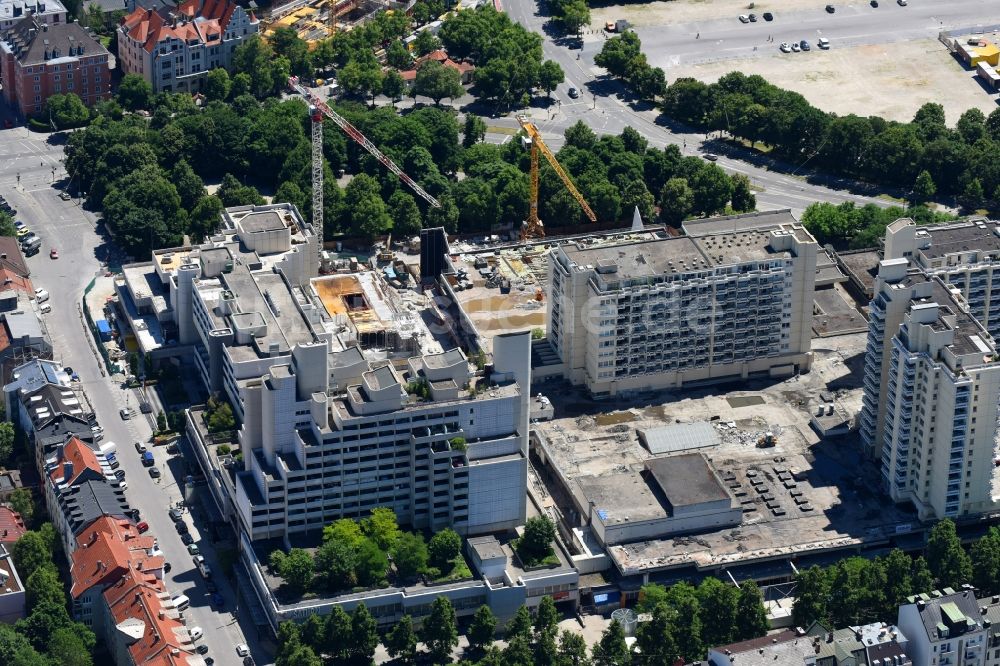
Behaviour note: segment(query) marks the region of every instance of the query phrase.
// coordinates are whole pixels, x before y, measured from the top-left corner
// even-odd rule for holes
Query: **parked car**
[[[165,573],[169,573],[171,571],[172,567],[171,563],[169,562],[165,562],[163,568]]]
[[[876,8],[879,6],[878,0],[871,0],[870,3],[871,7]]]
[[[45,302],[49,300],[50,294],[45,289],[41,288],[36,288],[34,293],[36,302],[40,304]]]
[[[125,478],[126,474],[124,470],[119,469],[115,471],[115,475],[119,480],[123,480]]]
[[[130,420],[132,413],[128,408],[122,408],[119,412],[120,416],[122,420]]]
[[[782,52],[785,53],[789,53],[792,51],[792,47],[787,42],[783,42],[779,47]]]
[[[147,467],[151,467],[155,464],[155,460],[152,452],[147,450],[141,453],[141,461],[143,465]]]
[[[57,259],[59,258],[59,254],[57,249],[53,248],[51,249],[50,250],[50,259]]]
[[[166,452],[169,454],[175,454],[179,453],[179,446],[175,443],[170,443],[166,448]]]
[[[189,532],[189,527],[182,521],[178,521],[180,522],[175,523],[175,528],[178,534],[185,534]]]
[[[908,3],[907,0],[897,0],[897,4],[900,6],[907,6]]]
[[[115,459],[110,459],[109,461],[109,465],[112,470],[117,470],[120,466],[120,462]]]
[[[791,45],[791,49],[793,52],[797,52],[801,51],[801,49],[798,42],[793,42]]]
[[[209,650],[208,646],[204,644],[201,644],[197,646],[196,651],[198,654],[203,655],[207,654],[208,650]]]
[[[194,539],[189,533],[185,532],[185,533],[181,534],[181,538],[182,544],[186,546],[194,543]]]
[[[200,555],[200,549],[198,545],[194,543],[192,543],[186,547],[190,555],[195,556]]]
[[[773,20],[773,14],[770,12],[765,12],[761,15],[764,19],[764,20],[769,22]]]
[[[705,153],[703,156],[706,160],[714,162],[718,160],[718,156],[712,153]]]
[[[801,40],[800,45],[801,50],[804,51],[810,51],[811,47],[808,41],[804,40]]]
[[[160,470],[155,466],[149,468],[149,473],[150,477],[155,479],[160,478],[161,474]]]
[[[242,643],[236,645],[235,648],[237,655],[241,657],[245,657],[249,655],[249,649],[247,645]]]
[[[145,445],[141,442],[140,441],[136,441],[134,446],[135,446],[136,451],[141,454],[145,453],[147,449]]]
[[[195,626],[190,629],[190,636],[192,641],[195,641],[199,639],[203,636],[203,631],[201,627]]]
[[[169,515],[174,522],[182,520],[183,513],[179,508],[175,507],[169,510]]]
[[[139,533],[143,533],[149,530],[149,524],[144,521],[140,521],[136,526]]]
[[[755,14],[751,13],[748,17],[750,22],[757,22],[757,17]]]
[[[747,15],[740,15],[739,17],[739,21],[743,23],[749,23],[749,16]]]
[[[21,226],[16,228],[16,235],[18,238],[22,238],[28,234],[31,230],[21,221]]]
[[[825,8],[826,12],[831,13],[835,13],[835,8],[832,4],[828,4]]]
[[[829,39],[824,37],[820,37],[816,45],[821,49],[830,49],[830,44]]]
[[[41,314],[47,314],[52,311],[50,310],[52,309],[50,304],[48,303],[44,303],[40,306],[39,310]]]
[[[122,480],[117,483],[118,488],[124,491],[128,489],[128,484],[126,481]]]

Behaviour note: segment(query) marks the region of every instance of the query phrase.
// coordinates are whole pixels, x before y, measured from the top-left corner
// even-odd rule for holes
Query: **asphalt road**
[[[619,134],[628,126],[633,127],[655,147],[677,144],[687,156],[717,151],[715,145],[700,133],[688,133],[668,128],[655,108],[637,106],[629,102],[627,93],[619,83],[603,76],[604,70],[593,65],[593,58],[601,49],[605,38],[597,34],[586,34],[583,49],[570,48],[557,33],[547,34],[543,26],[548,19],[538,11],[537,0],[504,0],[503,7],[513,20],[543,35],[544,57],[559,62],[566,75],[566,81],[553,95],[554,102],[549,111],[550,119],[535,119],[546,141],[554,149],[561,147],[565,129],[581,120],[597,132]],[[730,172],[739,172],[748,176],[757,192],[758,209],[765,210],[789,208],[799,215],[810,203],[818,201],[840,203],[849,201],[861,205],[872,203],[884,207],[891,204],[887,200],[835,188],[837,180],[811,175],[806,164],[792,167],[787,173],[769,170],[738,159],[720,155],[717,164]],[[493,118],[488,123],[500,126],[518,127],[514,118]],[[582,92],[579,99],[572,99],[567,92],[571,86]]]
[[[669,73],[670,66],[728,59],[742,59],[775,54],[781,42],[808,41],[815,48],[818,37],[825,37],[831,41],[831,48],[912,40],[936,37],[939,31],[1000,23],[1000,5],[991,0],[913,0],[903,8],[893,0],[880,0],[878,8],[872,8],[867,0],[856,0],[850,3],[834,2],[835,13],[829,14],[821,7],[812,10],[784,13],[775,10],[773,22],[765,22],[758,11],[757,23],[740,23],[737,15],[712,21],[656,26],[640,26],[635,29],[651,65],[663,67]],[[808,57],[808,53],[791,53],[785,57]]]
[[[117,413],[127,402],[135,408],[136,397],[126,398],[126,392],[102,374],[79,310],[83,291],[92,278],[102,273],[113,248],[95,228],[95,217],[81,208],[77,201],[63,201],[50,183],[66,177],[61,165],[62,146],[47,144],[43,137],[21,128],[0,131],[0,192],[18,211],[17,217],[43,238],[41,252],[28,259],[33,285],[49,290],[52,312],[42,317],[52,339],[57,359],[77,371],[105,433],[104,443],[112,441],[118,445],[118,457],[129,487],[125,493],[131,506],[139,509],[173,570],[164,576],[167,589],[172,595],[185,594],[191,599],[191,607],[184,612],[189,627],[201,626],[205,635],[199,642],[209,645],[209,654],[219,666],[242,665],[233,648],[239,642],[248,642],[255,655],[260,654],[253,640],[247,641],[233,617],[235,594],[220,571],[210,540],[201,538],[191,514],[184,515],[192,533],[215,573],[215,580],[226,603],[218,611],[210,606],[207,590],[169,516],[169,505],[183,498],[177,482],[184,478],[184,466],[179,456],[170,461],[162,447],[155,450],[156,461],[163,474],[159,482],[152,481],[134,448],[134,441],[147,441],[152,433],[151,421],[142,414],[124,422]],[[60,256],[55,261],[49,258],[50,248],[57,248]]]

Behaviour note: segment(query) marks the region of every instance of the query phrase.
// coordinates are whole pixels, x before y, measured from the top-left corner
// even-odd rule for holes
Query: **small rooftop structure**
[[[668,453],[675,453],[717,446],[720,442],[719,434],[709,422],[700,421],[695,423],[673,424],[659,427],[647,428],[641,428],[637,430],[639,440],[652,454],[657,455]]]

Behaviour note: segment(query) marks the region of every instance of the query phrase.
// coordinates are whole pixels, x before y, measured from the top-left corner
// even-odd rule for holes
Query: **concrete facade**
[[[584,385],[596,396],[612,396],[618,393],[681,387],[692,384],[755,376],[785,376],[809,370],[812,311],[818,244],[800,224],[763,225],[729,232],[610,245],[589,249],[583,243],[555,248],[549,255],[547,331],[552,346],[565,365],[566,379]]]

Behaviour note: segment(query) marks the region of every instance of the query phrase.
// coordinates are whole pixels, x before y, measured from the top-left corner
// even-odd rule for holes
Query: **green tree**
[[[376,62],[370,61],[361,62],[353,60],[338,71],[338,80],[346,93],[362,97],[371,97],[373,102],[376,95],[381,92],[383,75]]]
[[[428,550],[422,535],[418,533],[403,532],[399,536],[391,550],[392,561],[399,576],[404,579],[408,579],[414,577],[426,568],[428,561]]]
[[[585,642],[583,636],[575,632],[567,630],[563,630],[560,636],[559,648],[556,662],[558,666],[589,666],[590,661],[587,655],[587,647]]]
[[[683,582],[672,585],[667,592],[667,603],[675,613],[674,632],[678,652],[689,662],[698,659],[703,652],[701,631],[702,631],[701,609],[696,589],[688,583]]]
[[[957,534],[954,522],[949,519],[942,519],[930,531],[926,552],[927,562],[930,570],[937,580],[940,587],[951,587],[958,590],[962,584],[970,582],[972,577],[972,570],[970,558],[962,547],[961,542]]]
[[[883,610],[883,616],[891,616],[905,600],[909,596],[915,593],[912,587],[912,580],[911,573],[913,566],[913,560],[900,549],[894,549],[883,558],[883,566],[885,570],[888,584],[886,591],[886,604]]]
[[[307,42],[299,37],[296,31],[292,27],[279,26],[271,32],[268,39],[275,53],[288,59],[291,74],[308,79],[312,77],[313,69]]]
[[[443,596],[438,596],[432,604],[431,613],[424,622],[420,634],[423,643],[427,646],[431,659],[437,664],[450,663],[450,656],[452,649],[458,645],[458,635],[455,611],[449,599]]]
[[[964,189],[960,198],[962,204],[965,208],[974,210],[982,207],[985,197],[982,182],[979,178],[974,178],[969,181]]]
[[[717,165],[713,163],[705,163],[697,171],[690,182],[691,188],[694,195],[694,210],[705,215],[712,215],[723,211],[732,197],[734,186],[729,176]]]
[[[579,32],[581,28],[589,24],[591,20],[590,9],[585,0],[570,0],[561,4],[562,15],[558,18],[567,33],[575,34]]]
[[[390,70],[383,77],[381,90],[382,94],[389,98],[394,108],[397,102],[403,98],[406,90],[406,84],[399,72]]]
[[[406,46],[400,40],[396,40],[391,43],[386,52],[386,59],[388,64],[392,67],[398,70],[407,70],[412,66],[413,58]]]
[[[641,42],[634,31],[626,31],[619,35],[606,40],[601,51],[595,58],[595,64],[606,69],[614,76],[621,78],[625,76],[631,62],[641,56]]]
[[[979,140],[986,137],[986,116],[979,108],[972,108],[967,110],[961,115],[956,124],[956,129],[964,142],[970,145],[976,144]]]
[[[793,621],[798,626],[809,626],[812,622],[825,620],[827,616],[827,598],[829,591],[829,584],[826,574],[816,565],[801,571],[796,575],[796,598],[793,608]]]
[[[332,660],[334,664],[349,664],[353,658],[352,649],[353,640],[351,617],[340,607],[336,605],[326,617],[322,641],[317,652]]]
[[[639,594],[639,599],[636,608],[636,613],[647,613],[652,611],[659,603],[667,603],[667,595],[666,588],[662,585],[654,583],[648,583],[641,586]]]
[[[51,565],[53,558],[52,548],[53,544],[39,531],[28,531],[15,542],[11,549],[17,570],[23,581],[28,579],[39,567]]]
[[[660,215],[664,222],[676,227],[693,211],[695,203],[695,194],[685,178],[670,178],[665,184],[660,193]]]
[[[214,101],[223,101],[228,98],[232,85],[229,74],[224,68],[217,67],[210,70],[206,76],[202,87],[202,91],[209,102]]]
[[[361,521],[361,532],[373,541],[383,552],[389,552],[395,544],[401,533],[399,529],[395,512],[391,509],[386,507],[375,507],[369,516]]]
[[[534,626],[537,634],[549,634],[553,636],[558,632],[558,625],[561,616],[557,609],[553,600],[550,596],[544,596],[541,600],[537,609]]]
[[[412,46],[417,56],[421,57],[426,55],[437,49],[441,48],[441,41],[428,30],[423,30],[418,33],[417,37],[413,42]]]
[[[16,488],[8,497],[6,501],[11,507],[15,511],[20,515],[26,525],[30,527],[33,523],[35,506],[35,502],[30,490],[26,488]],[[5,423],[0,425],[0,433],[3,433],[3,425],[9,425]]]
[[[911,201],[913,205],[917,205],[929,202],[936,192],[936,187],[930,174],[927,170],[923,170],[918,175],[913,185]]]
[[[364,586],[372,586],[380,583],[384,578],[389,565],[386,555],[375,542],[368,538],[364,538],[357,546],[356,559],[356,573],[358,583]]]
[[[734,174],[730,177],[733,187],[731,198],[731,204],[734,211],[739,212],[750,212],[756,210],[756,198],[752,190],[749,178],[744,174]]]
[[[45,120],[53,122],[58,129],[67,129],[79,127],[86,125],[90,118],[90,112],[81,99],[74,93],[52,95],[47,99],[43,116]]]
[[[507,624],[505,630],[505,639],[509,642],[518,637],[525,638],[530,640],[532,636],[533,624],[530,613],[525,606],[521,606]]]
[[[912,574],[911,573],[912,589],[914,594],[929,592],[934,589],[935,584],[934,577],[929,566],[926,557],[920,556],[914,560]]]
[[[412,626],[412,620],[409,615],[405,615],[393,627],[386,636],[385,645],[389,655],[404,664],[412,664],[416,661],[417,649],[417,639]]]
[[[428,548],[429,557],[431,565],[440,569],[443,571],[449,569],[453,560],[460,555],[462,541],[460,536],[453,530],[448,527],[434,534],[429,543]]]
[[[226,207],[252,205],[263,205],[265,201],[258,191],[253,186],[243,185],[231,174],[226,174],[221,183],[216,193],[222,203]]]
[[[152,86],[139,75],[135,74],[126,74],[119,85],[116,97],[117,101],[122,108],[130,111],[145,110],[149,108],[153,93]]]
[[[359,174],[352,179],[345,189],[344,196],[344,207],[347,218],[346,222],[349,232],[354,235],[372,239],[386,232],[391,226],[391,219],[381,195],[381,189],[377,180],[366,174]]]
[[[532,557],[543,558],[551,552],[551,544],[555,539],[555,525],[547,516],[539,515],[528,519],[525,524],[523,537],[518,541],[519,551]]]
[[[709,646],[716,646],[728,644],[736,640],[737,624],[737,606],[741,591],[730,585],[725,584],[717,578],[707,577],[699,585],[697,589],[697,596],[701,607],[700,615],[708,621],[704,622],[702,631],[704,643]]]
[[[674,625],[676,618],[676,613],[663,602],[659,602],[652,608],[650,620],[639,625],[636,636],[636,643],[641,655],[641,664],[672,664],[679,654],[674,634]]]
[[[467,149],[484,140],[487,129],[487,125],[478,115],[471,113],[466,113],[464,123],[462,146]]]
[[[248,73],[244,72],[237,72],[232,78],[230,93],[234,101],[246,95],[250,95],[252,90],[253,81]]]
[[[244,81],[237,82],[234,77],[232,93],[234,98],[247,91],[259,99],[273,95],[285,87],[291,71],[291,64],[287,57],[279,56],[268,42],[261,35],[253,35],[241,43],[232,54],[232,65],[238,76],[245,73],[249,78],[249,89],[244,91]]]
[[[29,613],[36,607],[47,602],[51,602],[55,604],[66,604],[66,595],[58,572],[53,564],[47,564],[37,568],[25,581],[26,602]]]
[[[92,3],[86,7],[85,14],[80,22],[83,23],[94,32],[99,34],[104,32],[107,25],[107,21],[104,12],[99,5]]]
[[[271,565],[289,588],[295,594],[301,594],[309,589],[314,575],[314,563],[312,555],[306,550],[299,548],[292,548],[286,556],[280,549],[272,552],[270,561]]]
[[[115,228],[117,240],[130,254],[139,255],[149,252],[153,249],[180,242],[181,231],[186,227],[187,214],[183,209],[176,189],[157,166],[148,166],[124,176],[114,183],[103,200],[104,220]]]
[[[362,601],[354,610],[351,616],[351,663],[362,665],[373,664],[375,652],[379,642],[379,637],[377,631],[377,622]]]
[[[762,636],[768,631],[769,627],[766,610],[761,592],[755,581],[747,580],[741,585],[737,599],[735,616],[736,622],[734,640],[745,640]],[[706,613],[705,618],[712,618],[710,614]]]
[[[413,90],[415,94],[431,98],[437,106],[443,98],[449,98],[453,100],[462,96],[465,92],[461,82],[460,74],[457,70],[447,67],[435,60],[427,60],[418,67]]]
[[[581,121],[577,121],[576,123],[565,130],[564,135],[565,141],[567,146],[571,146],[585,150],[591,150],[597,145],[597,135],[591,128]]]
[[[970,554],[973,574],[973,583],[980,594],[992,595],[1000,591],[1000,529],[995,526],[991,528],[971,546]]]
[[[7,421],[0,422],[0,467],[10,461],[13,452],[15,435],[13,424]]]
[[[565,75],[560,65],[552,60],[546,60],[541,65],[539,71],[539,86],[550,98],[552,93],[565,79]]]
[[[622,194],[621,209],[627,214],[638,208],[643,221],[648,224],[652,222],[655,214],[655,200],[642,180],[634,180],[627,183]]]
[[[79,627],[63,627],[55,630],[47,640],[47,652],[53,666],[91,666],[93,662],[92,654],[94,645],[94,640],[87,640],[86,634],[89,633],[92,638],[94,633],[81,631]]]
[[[478,608],[472,619],[471,623],[467,632],[467,636],[470,646],[474,651],[481,652],[492,643],[496,630],[497,620],[489,606],[484,604]]]
[[[388,206],[393,222],[392,228],[394,233],[404,236],[411,236],[419,233],[422,226],[420,211],[413,196],[401,189],[397,189],[389,199]]]
[[[632,663],[631,652],[626,644],[624,632],[619,622],[613,619],[608,628],[604,631],[600,640],[594,647],[592,657],[594,666],[628,666]]]

